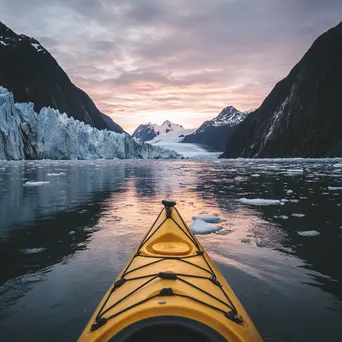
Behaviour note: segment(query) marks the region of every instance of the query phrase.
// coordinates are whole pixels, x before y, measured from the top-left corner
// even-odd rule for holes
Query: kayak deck
[[[165,319],[169,320],[170,324],[179,327],[189,324],[199,324],[203,326],[200,330],[206,327],[216,336],[208,339],[214,341],[262,341],[256,329],[231,289],[196,238],[189,229],[172,202],[164,202],[167,204],[143,239],[127,265],[107,293],[81,336],[80,341],[125,340],[125,338],[119,339],[110,339],[132,327],[140,323],[146,331],[146,326],[156,326],[156,322],[151,325],[151,319],[157,320],[164,316],[164,321],[158,324],[165,324]],[[178,325],[173,321],[178,318],[183,320]]]

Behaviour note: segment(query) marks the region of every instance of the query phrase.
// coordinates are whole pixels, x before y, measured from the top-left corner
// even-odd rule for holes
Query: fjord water
[[[192,216],[203,213],[220,215],[223,229],[214,234],[198,236],[201,242],[220,269],[245,307],[266,341],[342,341],[342,164],[341,160],[237,160],[187,161],[36,161],[0,163],[0,341],[72,341],[76,340],[105,292],[114,280],[161,209],[161,199],[174,198],[186,222],[190,224]],[[240,198],[281,200],[267,206],[241,204]],[[317,231],[319,236],[300,236],[300,231]]]

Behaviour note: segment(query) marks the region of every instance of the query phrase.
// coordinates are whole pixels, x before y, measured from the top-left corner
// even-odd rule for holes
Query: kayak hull
[[[126,266],[109,289],[84,330],[79,341],[136,341],[138,337],[147,333],[151,342],[154,335],[157,341],[174,341],[181,342],[183,334],[187,340],[206,341],[263,341],[245,310],[220,272],[196,238],[189,229],[171,201],[167,203]],[[163,339],[156,333],[163,334]]]

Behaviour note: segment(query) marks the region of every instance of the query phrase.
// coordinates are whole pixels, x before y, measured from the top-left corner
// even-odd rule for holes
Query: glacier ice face
[[[7,89],[0,87],[0,159],[6,159],[17,160],[24,159],[24,155],[23,142],[21,135],[20,126],[21,122],[19,114],[14,104],[14,99],[13,94],[7,91]]]
[[[0,87],[0,159],[9,159],[13,160],[28,159],[131,159],[139,158],[148,159],[167,159],[181,157],[176,152],[136,141],[126,134],[103,130],[99,130],[72,118],[68,118],[66,114],[62,114],[57,110],[50,108],[42,108],[39,114],[35,113],[33,103],[14,103],[13,94],[4,88]]]

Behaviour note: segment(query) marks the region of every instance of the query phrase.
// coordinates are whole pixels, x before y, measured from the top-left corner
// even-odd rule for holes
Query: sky
[[[248,110],[259,106],[277,82],[286,76],[292,68],[301,58],[318,36],[341,21],[342,0],[33,0],[0,0],[0,20],[16,32],[36,38],[54,57],[75,84],[88,93],[100,110],[111,117],[131,134],[138,125],[149,121],[160,124],[167,119],[180,124],[187,128],[198,127],[203,121],[216,117],[225,106],[232,105],[240,110]]]

